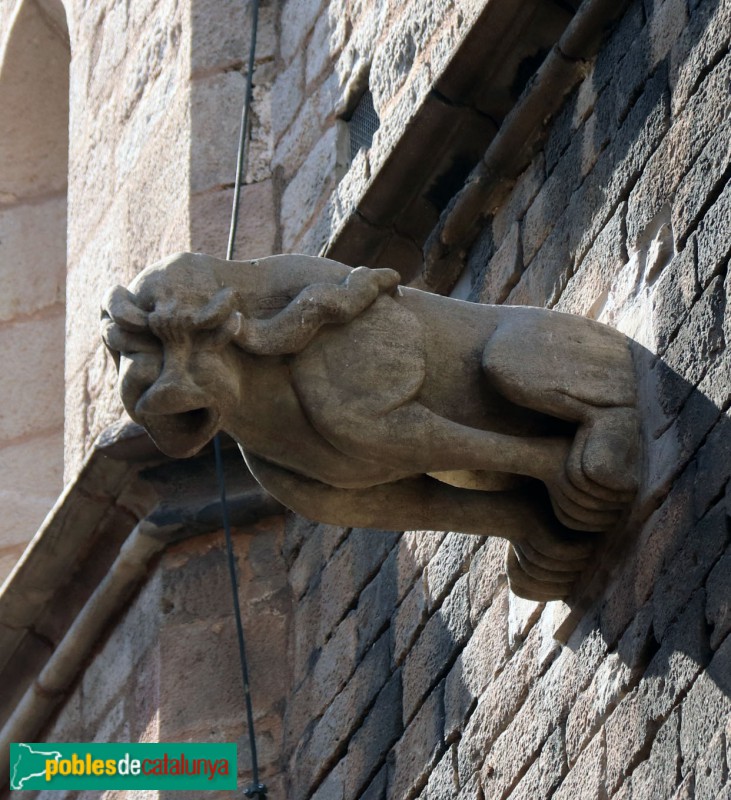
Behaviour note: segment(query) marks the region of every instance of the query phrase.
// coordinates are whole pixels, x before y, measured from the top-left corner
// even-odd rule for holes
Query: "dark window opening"
[[[370,149],[375,132],[380,128],[380,120],[373,104],[373,97],[371,91],[367,89],[356,105],[348,122],[348,126],[350,137],[350,156],[352,161],[361,149]]]

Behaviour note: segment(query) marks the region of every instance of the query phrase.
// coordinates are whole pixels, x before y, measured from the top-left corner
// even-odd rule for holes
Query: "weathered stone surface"
[[[401,674],[397,671],[380,693],[363,724],[350,741],[347,753],[346,797],[357,797],[373,776],[387,753],[402,733],[401,714]],[[423,721],[427,722],[427,712],[424,713]],[[397,749],[406,739],[401,738]],[[418,758],[418,754],[412,753],[413,757]]]
[[[631,780],[632,795],[633,800],[653,800],[660,797],[671,797],[675,788],[680,767],[679,726],[679,713],[676,709],[660,728],[654,739],[648,759],[640,764],[633,773]]]
[[[444,703],[443,692],[444,687],[441,683],[421,705],[418,713],[406,728],[402,737],[394,748],[392,762],[389,766],[389,796],[394,797],[412,796],[417,787],[423,786],[440,755],[443,745]]]
[[[289,66],[278,77],[272,89],[272,130],[273,140],[275,144],[281,139],[282,135],[292,123],[304,99],[304,56],[300,53],[294,58]]]
[[[695,800],[723,800],[728,797],[728,785],[724,793],[724,785],[728,778],[728,771],[726,762],[725,739],[723,733],[720,729],[714,736],[703,754],[695,764]]]
[[[695,527],[690,531],[686,542],[657,580],[653,595],[655,636],[658,641],[662,641],[669,624],[685,607],[690,597],[697,587],[704,584],[706,576],[727,545],[728,537],[725,503],[721,501],[715,505]]]
[[[20,314],[31,314],[40,309],[64,302],[65,274],[66,200],[65,195],[49,199],[41,203],[4,207],[0,209],[0,260],[3,264],[3,291],[0,300],[0,321],[5,322]]]
[[[607,789],[610,794],[617,790],[625,776],[641,758],[643,750],[658,726],[658,722],[670,713],[678,700],[687,690],[708,660],[708,645],[706,637],[704,616],[705,594],[702,588],[695,593],[682,615],[669,631],[659,650],[650,663],[638,687],[623,700],[611,715],[605,726],[607,741]]]
[[[555,307],[557,310],[597,319],[606,302],[618,269],[627,259],[624,241],[624,219],[626,211],[626,203],[621,203],[617,210],[598,236],[568,282]]]
[[[275,205],[272,180],[244,185],[240,197],[240,214],[235,246],[235,254],[248,258],[258,258],[269,254],[275,249],[276,229],[273,223]],[[232,189],[205,192],[191,197],[191,245],[196,251],[212,253],[224,257],[227,248],[231,209],[234,193]]]
[[[637,242],[645,227],[672,195],[712,134],[728,116],[728,100],[725,88],[731,63],[731,57],[726,57],[706,79],[680,116],[673,120],[672,127],[650,159],[640,179],[630,195],[627,222],[629,243]]]
[[[295,598],[299,599],[315,581],[333,553],[349,533],[348,529],[336,526],[320,525],[309,533],[302,543],[301,547],[289,571],[289,581],[294,593]]]
[[[492,223],[493,236],[499,246],[515,222],[521,220],[543,184],[545,177],[545,159],[543,153],[539,153],[533,160],[528,168],[521,174],[506,201],[495,214]]]
[[[707,668],[698,678],[683,701],[680,731],[680,747],[683,763],[682,771],[685,776],[691,769],[711,741],[717,730],[725,725],[731,713],[731,638],[727,637],[715,653]]]
[[[468,591],[467,576],[463,576],[450,594],[442,607],[430,618],[404,663],[403,672],[404,702],[404,723],[408,724],[417,712],[424,697],[442,676],[446,668],[459,648],[465,643],[470,634],[468,604]]]
[[[605,721],[609,714],[625,695],[632,680],[632,669],[614,652],[606,658],[599,667],[586,691],[580,695],[570,712],[566,724],[566,751],[569,764],[573,767],[583,750]]]
[[[565,777],[553,797],[557,800],[572,800],[577,797],[588,800],[602,800],[606,795],[604,784],[604,773],[606,757],[605,751],[606,747],[604,733],[601,731],[586,748]]]
[[[499,588],[506,579],[505,572],[505,546],[498,538],[493,537],[488,539],[473,556],[470,564],[469,579],[470,601],[470,619],[473,629],[477,626],[482,615],[492,602]]]
[[[731,184],[727,184],[725,189],[704,217],[698,232],[698,273],[701,286],[705,287],[712,277],[718,273],[731,252],[731,235],[728,230],[727,221],[731,212]]]
[[[731,630],[731,553],[726,552],[718,561],[711,572],[706,583],[707,596],[706,617],[713,630],[711,634],[710,643],[713,649],[717,648]]]
[[[522,256],[519,225],[516,221],[510,229],[498,250],[490,260],[486,270],[483,284],[479,294],[480,302],[491,303],[502,303],[519,280],[522,270]]]
[[[489,683],[502,668],[509,655],[507,636],[507,611],[508,593],[506,585],[485,614],[451,669],[445,683],[445,738],[450,739],[462,729],[468,714]]]
[[[661,354],[665,351],[692,307],[700,292],[696,275],[695,254],[695,242],[692,238],[686,244],[685,248],[677,254],[663,272],[654,289],[653,296],[653,326],[657,352]]]
[[[319,780],[326,765],[332,762],[334,757],[351,737],[390,675],[389,634],[384,634],[368,652],[341,693],[334,698],[294,756],[294,782],[307,797],[307,790]]]
[[[392,637],[392,645],[395,665],[400,665],[407,654],[411,649],[418,633],[428,618],[427,592],[423,579],[418,579],[395,613],[391,623]]]
[[[561,729],[556,729],[544,744],[538,757],[508,796],[509,800],[549,800],[566,774],[567,770],[565,749]]]
[[[425,568],[424,577],[430,611],[440,605],[455,583],[469,568],[470,559],[472,555],[482,543],[481,538],[473,535],[454,533],[450,533],[446,535],[437,552]]]
[[[567,717],[569,709],[581,690],[587,685],[593,673],[606,652],[600,636],[594,630],[584,640],[575,652],[567,648],[556,658],[544,675],[534,685],[525,702],[510,721],[510,725],[497,739],[487,754],[481,773],[486,799],[503,797],[517,782],[518,778],[535,758],[553,729]]]
[[[53,431],[63,425],[63,403],[64,389],[63,366],[64,319],[62,307],[52,307],[36,319],[25,319],[0,328],[0,372],[3,376],[3,405],[0,411],[0,441],[18,441],[37,432]]]

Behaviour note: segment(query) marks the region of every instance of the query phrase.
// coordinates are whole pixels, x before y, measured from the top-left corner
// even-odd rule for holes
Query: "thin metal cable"
[[[229,573],[230,577],[242,675],[252,769],[252,782],[244,791],[245,797],[267,798],[267,786],[259,781],[257,752],[244,632],[242,620],[238,587],[238,580],[228,511],[220,436],[216,435],[214,439],[214,449],[217,475],[219,483]],[[258,24],[259,0],[252,0],[251,19],[251,35],[247,71],[246,93],[242,112],[230,230],[226,259],[232,260],[235,248],[235,241],[238,223],[241,184],[245,166],[248,159],[248,136],[250,124],[250,113],[253,85],[253,76]]]
[[[247,70],[247,79],[245,100],[242,110],[239,144],[237,156],[236,172],[229,238],[226,259],[232,261],[235,248],[235,241],[238,224],[241,185],[244,168],[244,164],[248,161],[248,135],[250,124],[250,111],[253,87],[253,75],[258,24],[259,0],[251,0],[252,4],[251,36]]]

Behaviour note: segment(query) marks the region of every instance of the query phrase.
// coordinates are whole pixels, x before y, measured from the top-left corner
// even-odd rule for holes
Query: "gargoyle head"
[[[240,398],[239,371],[231,365],[236,353],[228,345],[235,330],[236,318],[232,313],[234,298],[231,289],[221,288],[209,270],[201,269],[209,257],[188,253],[175,255],[144,270],[127,289],[117,286],[108,293],[102,306],[102,335],[118,366],[120,395],[125,408],[133,420],[143,425],[161,450],[172,457],[192,456],[216,434],[226,413],[237,406]]]

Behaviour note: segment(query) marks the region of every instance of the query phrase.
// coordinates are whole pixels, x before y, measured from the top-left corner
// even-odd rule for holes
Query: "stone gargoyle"
[[[118,286],[107,295],[103,311],[103,337],[117,364],[122,402],[132,418],[144,426],[161,450],[172,457],[192,456],[221,429],[235,438],[253,475],[277,500],[306,517],[331,524],[395,530],[420,529],[495,535],[509,539],[507,570],[511,588],[518,595],[541,601],[566,597],[597,544],[598,534],[613,531],[631,503],[637,488],[639,427],[633,366],[627,337],[594,321],[539,308],[483,305],[460,301],[398,285],[399,274],[389,269],[352,268],[323,258],[284,254],[247,262],[229,262],[199,254],[178,254],[143,271],[127,289]]]

